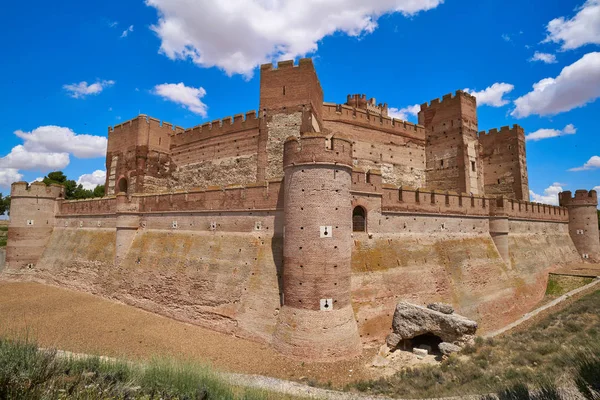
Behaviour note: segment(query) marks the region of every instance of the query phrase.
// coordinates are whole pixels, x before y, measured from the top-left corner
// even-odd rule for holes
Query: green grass
[[[242,399],[246,400],[271,399],[289,399],[293,397],[256,390],[250,390],[230,385],[222,380],[207,367],[189,362],[178,362],[165,359],[155,360],[145,365],[140,365],[118,361],[106,361],[96,357],[76,358],[58,357],[56,350],[40,351],[35,343],[26,340],[18,341],[0,339],[0,399],[22,399],[26,400],[49,399],[162,399],[217,400]]]
[[[584,286],[592,282],[594,278],[582,277],[571,276],[557,275],[551,274],[550,273],[546,291],[546,296],[551,298],[558,297],[562,295],[579,287]]]
[[[569,382],[583,382],[600,396],[600,290],[578,300],[563,310],[544,319],[528,329],[492,339],[479,339],[471,346],[467,346],[461,353],[452,355],[438,365],[430,365],[403,369],[391,377],[352,384],[346,389],[409,398],[435,397],[473,394],[506,392],[506,396],[524,385],[540,391],[545,387],[550,392],[553,385],[563,385]],[[551,393],[542,398],[552,399]],[[509,398],[530,398],[526,397],[504,397]]]

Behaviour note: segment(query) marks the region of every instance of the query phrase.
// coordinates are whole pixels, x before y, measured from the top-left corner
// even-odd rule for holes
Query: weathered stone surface
[[[441,303],[437,302],[435,303],[431,303],[427,305],[427,308],[436,311],[446,314],[452,314],[454,313],[454,309],[452,305],[445,303]]]
[[[459,352],[461,349],[461,347],[457,345],[451,343],[445,342],[443,342],[438,345],[440,352],[444,355],[449,355],[453,353]]]
[[[477,323],[462,316],[455,314],[450,315],[406,302],[399,302],[396,307],[393,319],[393,333],[403,339],[411,339],[417,336],[430,333],[439,337],[445,342],[463,342],[465,335],[473,335],[476,331],[477,327]]]
[[[391,348],[393,348],[397,347],[402,338],[401,336],[395,333],[392,333],[387,336],[386,341],[387,345]]]
[[[425,349],[417,348],[413,348],[413,353],[417,355],[418,356],[426,356],[428,355],[428,351]]]

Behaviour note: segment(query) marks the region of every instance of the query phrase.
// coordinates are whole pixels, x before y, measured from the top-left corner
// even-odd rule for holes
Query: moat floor
[[[293,380],[308,379],[326,383],[330,381],[336,386],[372,376],[366,365],[373,357],[375,350],[368,351],[359,359],[337,363],[304,363],[286,358],[265,345],[213,331],[146,312],[133,307],[103,299],[92,295],[35,283],[9,282],[0,282],[0,334],[4,336],[22,336],[26,333],[44,347],[51,347],[79,353],[95,354],[141,360],[157,356],[165,356],[180,359],[190,359],[211,365],[222,371],[264,375]]]

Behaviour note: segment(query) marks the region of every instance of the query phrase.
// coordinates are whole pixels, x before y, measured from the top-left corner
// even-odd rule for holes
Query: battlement
[[[559,193],[559,204],[564,207],[573,206],[597,206],[598,204],[597,192],[594,190],[586,191],[588,190],[576,190],[574,198],[571,191],[566,191]]]
[[[274,68],[273,63],[262,64],[260,68],[262,73],[262,71],[274,71],[282,69],[297,68],[314,68],[313,62],[311,58],[300,58],[297,65],[294,64],[294,60],[289,60],[279,61],[276,68]]]
[[[34,197],[51,199],[55,199],[60,197],[64,197],[64,188],[62,185],[54,184],[46,185],[45,183],[37,181],[32,183],[31,185],[24,181],[16,182],[11,185],[11,198],[22,197]]]
[[[159,120],[159,119],[148,116],[144,114],[141,114],[136,117],[129,120],[125,121],[120,124],[108,127],[108,133],[117,133],[126,131],[129,132],[134,126],[138,127],[140,123],[144,123],[148,125],[152,128],[157,128],[167,130],[172,132],[176,134],[184,131],[184,128],[174,125],[168,122]]]
[[[429,108],[436,107],[446,103],[453,102],[461,98],[466,99],[476,105],[476,98],[468,93],[461,90],[457,90],[454,95],[451,93],[444,95],[441,99],[437,98],[430,101],[430,103],[425,103],[421,104],[421,112]]]
[[[417,124],[402,120],[374,114],[367,109],[362,109],[350,106],[346,104],[323,103],[323,119],[326,121],[343,122],[351,124],[364,126],[368,128],[382,130],[394,134],[420,140],[425,140],[425,127]]]
[[[203,138],[215,137],[232,132],[255,128],[259,127],[259,120],[256,110],[252,110],[242,114],[236,114],[232,117],[228,116],[222,119],[209,122],[178,132],[176,134],[173,138],[173,146],[177,146],[186,143],[200,139],[198,136],[202,135]]]
[[[478,134],[480,138],[485,137],[490,135],[511,134],[515,134],[520,137],[525,138],[524,129],[519,125],[515,123],[512,127],[508,126],[502,126],[499,130],[495,128],[488,131],[480,131]]]
[[[347,139],[336,136],[329,138],[320,134],[308,133],[310,134],[303,134],[300,139],[292,136],[287,138],[284,144],[284,157],[283,164],[284,168],[293,165],[323,163],[328,163],[352,167],[352,143]]]
[[[377,104],[375,98],[371,98],[367,100],[366,94],[349,94],[347,97],[347,101],[345,105],[356,108],[360,109],[367,110],[372,113],[384,116],[387,116],[388,108],[387,103],[381,103]]]

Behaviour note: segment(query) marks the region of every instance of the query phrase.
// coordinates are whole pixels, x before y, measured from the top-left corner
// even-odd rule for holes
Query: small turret
[[[594,262],[600,262],[600,241],[598,224],[597,207],[598,203],[597,192],[594,190],[577,190],[573,198],[571,191],[567,191],[559,193],[559,202],[561,206],[569,208],[569,227],[570,235],[577,249],[584,260]]]

